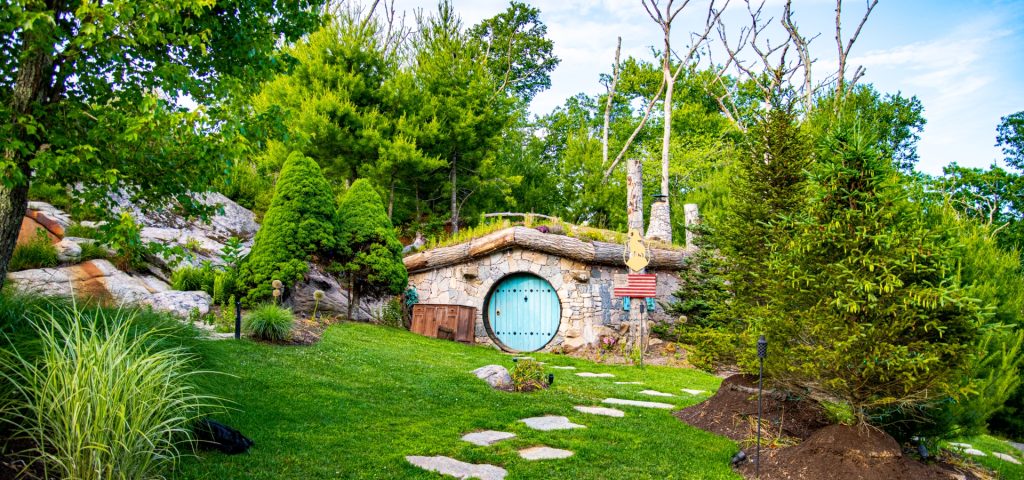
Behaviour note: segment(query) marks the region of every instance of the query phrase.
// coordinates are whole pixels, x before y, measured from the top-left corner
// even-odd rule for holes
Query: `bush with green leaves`
[[[268,341],[283,341],[289,339],[294,321],[294,317],[291,310],[277,305],[268,303],[260,305],[248,312],[244,319],[244,328],[247,333],[256,338]]]
[[[772,244],[768,264],[770,275],[763,294],[772,313],[751,328],[768,336],[772,355],[765,368],[775,382],[848,404],[861,423],[883,414],[959,396],[960,377],[972,359],[983,316],[970,290],[961,286],[957,274],[957,261],[963,253],[953,231],[930,219],[926,199],[919,186],[900,174],[893,161],[852,117],[841,117],[821,140],[807,207],[786,220],[792,234]]]
[[[408,274],[402,259],[402,246],[397,237],[396,231],[386,213],[380,197],[368,180],[359,179],[348,189],[340,203],[337,216],[337,242],[340,260],[349,278],[353,299],[350,303],[349,315],[351,319],[353,306],[358,303],[358,298],[365,296],[377,297],[387,294],[398,295],[404,290],[408,282]]]
[[[217,403],[216,399],[199,393],[192,380],[199,372],[194,369],[194,357],[180,346],[164,343],[161,330],[140,329],[131,311],[88,310],[76,306],[62,307],[51,303],[48,310],[29,314],[36,318],[24,320],[38,338],[27,351],[9,346],[0,357],[0,376],[14,388],[4,417],[18,427],[13,437],[24,439],[31,450],[23,453],[41,463],[48,476],[79,479],[140,479],[157,477],[178,457],[180,448],[190,441],[192,422]],[[16,315],[18,308],[10,310],[6,301],[0,309]]]
[[[174,290],[185,291],[204,291],[208,293],[212,293],[217,272],[209,262],[205,262],[199,266],[185,265],[180,266],[171,273],[171,286]]]
[[[15,248],[8,267],[10,271],[55,267],[59,264],[58,253],[56,248],[51,241],[47,233],[42,229],[37,229],[34,237],[27,242],[16,246]]]
[[[280,280],[289,288],[301,279],[308,268],[308,261],[326,258],[335,246],[334,224],[335,208],[330,186],[316,163],[311,159],[296,152],[290,155],[284,165],[277,183],[273,201],[265,215],[251,252],[241,264],[237,281],[239,288],[245,289],[243,300],[248,306],[270,298],[272,280]]]
[[[510,371],[513,389],[518,392],[526,392],[546,388],[547,384],[543,367],[539,362],[528,359],[519,359]]]

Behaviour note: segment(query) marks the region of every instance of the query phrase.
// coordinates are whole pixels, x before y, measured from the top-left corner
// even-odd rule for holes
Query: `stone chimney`
[[[671,243],[672,239],[672,230],[669,204],[666,198],[658,198],[651,206],[649,227],[645,236],[647,240],[654,240],[667,243]]]

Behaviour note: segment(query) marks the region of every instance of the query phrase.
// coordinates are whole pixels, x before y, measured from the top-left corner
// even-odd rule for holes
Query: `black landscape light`
[[[764,360],[767,354],[768,343],[765,336],[761,335],[757,342],[757,354],[760,364],[759,371],[758,394],[758,410],[757,433],[757,455],[755,461],[755,475],[759,479],[759,470],[761,443],[762,400],[763,382],[763,372]]]
[[[554,375],[553,373],[549,373],[547,377],[548,383],[549,386],[553,385],[554,379]]]
[[[235,330],[234,335],[236,340],[240,340],[241,326],[241,303],[240,299],[236,299],[235,304]]]

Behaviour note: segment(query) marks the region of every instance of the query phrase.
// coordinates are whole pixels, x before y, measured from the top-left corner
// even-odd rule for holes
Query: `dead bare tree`
[[[837,87],[837,91],[841,94],[845,93],[848,89],[853,87],[860,78],[864,75],[865,71],[864,66],[858,66],[855,70],[847,87],[845,77],[847,66],[848,56],[863,27],[879,0],[866,0],[866,10],[856,28],[852,36],[844,43],[841,30],[842,22],[841,16],[843,0],[836,0],[835,19],[835,37],[837,45],[838,55]]]
[[[609,132],[611,108],[616,91],[620,73],[620,58],[622,38],[618,37],[612,74],[607,90],[607,96],[604,113],[604,123],[602,135],[602,166],[607,165],[609,158]]]

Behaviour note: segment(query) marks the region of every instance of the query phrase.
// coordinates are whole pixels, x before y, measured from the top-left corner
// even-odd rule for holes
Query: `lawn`
[[[615,379],[575,377],[574,371],[547,369],[557,376],[552,390],[529,393],[511,393],[493,390],[469,372],[488,363],[512,367],[512,357],[487,347],[470,347],[385,327],[347,323],[330,327],[320,343],[311,347],[277,346],[234,340],[201,342],[198,348],[208,369],[228,374],[206,377],[207,389],[231,401],[231,411],[216,417],[252,438],[256,444],[247,455],[230,456],[210,452],[182,460],[172,478],[195,479],[440,478],[406,463],[405,455],[444,455],[474,463],[491,463],[508,469],[510,479],[738,479],[728,462],[738,448],[732,441],[688,426],[664,411],[624,406],[625,419],[582,414],[572,409],[573,405],[600,405],[600,400],[609,397],[668,402],[683,408],[706,398],[680,392],[684,388],[713,391],[720,384],[718,378],[694,370],[660,367],[605,366],[565,356],[538,354],[532,356],[551,365],[573,365],[584,371],[615,373]],[[565,431],[541,432],[531,430],[517,420],[546,414],[563,415],[588,428]],[[517,449],[539,445],[567,449],[576,453],[568,459],[531,462],[518,458]],[[490,447],[479,447],[460,440],[463,434],[482,429],[509,431],[519,436]],[[667,399],[638,394],[645,387],[678,395]],[[613,381],[643,381],[644,385],[616,385]]]

